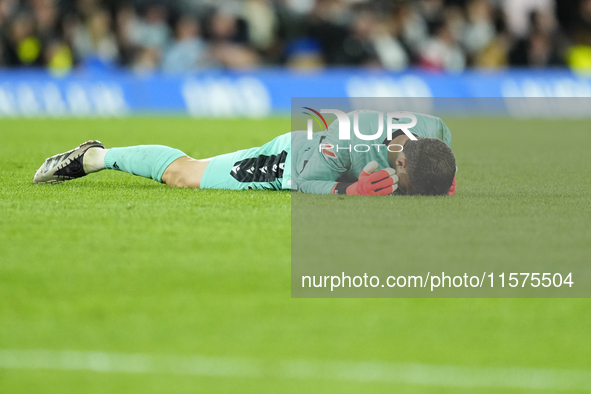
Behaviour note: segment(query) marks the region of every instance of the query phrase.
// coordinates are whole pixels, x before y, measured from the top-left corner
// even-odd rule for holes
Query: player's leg
[[[186,156],[177,159],[170,164],[165,170],[162,176],[162,182],[172,187],[177,187],[200,188],[203,175],[211,159],[197,160]]]
[[[34,183],[57,183],[82,177],[88,174],[106,169],[112,169],[126,172],[131,174],[153,179],[159,182],[163,182],[162,178],[169,165],[180,158],[188,158],[182,151],[161,145],[144,145],[121,148],[106,149],[99,141],[89,141],[72,150],[48,158],[35,174]],[[186,182],[194,182],[194,179],[189,179],[185,177],[180,180]],[[171,182],[175,179],[180,179],[176,176]],[[195,167],[193,162],[191,168]]]
[[[239,190],[248,189],[271,190],[278,190],[291,189],[291,167],[290,163],[291,143],[291,138],[289,133],[278,137],[260,147],[247,149],[214,157],[210,159],[199,178],[199,187],[203,189],[216,189]]]
[[[72,150],[47,159],[35,174],[34,183],[57,183],[77,178],[106,169],[117,170],[152,179],[174,187],[229,189],[237,190],[244,189],[273,189],[278,190],[290,187],[290,166],[285,164],[289,162],[290,136],[286,134],[278,137],[259,148],[254,148],[215,157],[211,159],[197,160],[190,158],[180,150],[160,145],[144,145],[121,148],[106,149],[99,141],[89,141]]]
[[[158,146],[144,146],[125,148],[112,148],[106,154],[97,149],[92,149],[87,153],[88,159],[84,160],[85,165],[93,163],[99,168],[104,161],[104,168],[115,169],[151,178],[173,187],[180,187],[237,190],[246,189],[269,189],[278,190],[290,188],[290,166],[284,164],[289,161],[288,155],[290,151],[291,141],[290,135],[286,134],[278,137],[261,147],[247,149],[214,157],[210,159],[197,160],[189,157],[180,151],[166,147]]]

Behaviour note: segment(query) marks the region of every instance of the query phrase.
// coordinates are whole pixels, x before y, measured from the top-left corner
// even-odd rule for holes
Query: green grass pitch
[[[67,150],[88,139],[99,139],[109,146],[162,144],[180,148],[193,157],[202,158],[261,144],[290,129],[289,118],[257,120],[196,120],[185,118],[133,118],[125,119],[24,120],[0,119],[0,351],[42,350],[185,356],[259,361],[271,365],[282,360],[301,360],[306,363],[370,362],[480,368],[526,368],[591,372],[591,301],[579,299],[290,299],[290,192],[179,190],[119,172],[107,171],[61,185],[39,186],[30,184],[34,172],[46,157]],[[426,228],[432,219],[458,222],[457,239],[470,239],[454,250],[459,259],[479,249],[479,255],[502,256],[504,243],[513,235],[522,247],[512,247],[512,257],[589,261],[591,210],[591,135],[588,121],[562,121],[444,118],[452,131],[459,169],[457,195],[447,200],[405,199],[409,216],[441,206],[438,215],[423,215]],[[319,374],[291,376],[287,373],[255,375],[229,372],[216,377],[215,364],[209,374],[139,373],[37,369],[32,365],[3,369],[0,356],[0,393],[232,393],[357,393],[361,392],[460,393],[534,392],[533,388],[505,387],[493,383],[471,388],[442,384],[400,383],[395,381],[334,379]],[[413,242],[401,235],[400,242]]]

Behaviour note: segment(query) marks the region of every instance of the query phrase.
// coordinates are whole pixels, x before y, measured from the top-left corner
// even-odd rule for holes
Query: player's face
[[[388,150],[388,159],[390,166],[394,168],[399,179],[398,183],[398,187],[394,194],[401,194],[405,195],[409,194],[409,185],[408,178],[406,172],[406,157],[403,151],[396,150],[392,151]],[[410,139],[405,135],[403,134],[393,139],[390,144],[396,144],[404,146],[404,144]]]
[[[406,170],[406,159],[405,154],[401,152],[398,156],[395,161],[395,168],[394,168],[399,179],[398,182],[398,187],[395,194],[409,195],[409,182]]]
[[[398,182],[398,187],[396,191],[394,192],[397,194],[403,195],[407,195],[409,194],[408,189],[409,189],[408,184],[409,186],[408,178],[405,172],[403,171],[398,171],[397,167],[396,170],[399,179]]]

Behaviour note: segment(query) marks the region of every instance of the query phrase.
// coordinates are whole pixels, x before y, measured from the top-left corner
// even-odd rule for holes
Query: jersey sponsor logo
[[[245,159],[235,163],[234,164],[230,173],[233,178],[242,183],[259,182],[272,182],[279,178],[283,178],[284,169],[287,156],[287,151],[282,151],[280,154],[267,156],[268,155],[260,155],[257,157]]]

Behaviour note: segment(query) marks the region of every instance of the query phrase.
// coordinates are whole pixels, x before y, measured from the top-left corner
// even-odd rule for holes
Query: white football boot
[[[84,171],[83,158],[89,148],[97,148],[106,149],[100,141],[92,140],[86,142],[71,150],[51,157],[45,160],[43,164],[36,172],[33,181],[36,184],[54,184],[82,177],[88,174]]]

